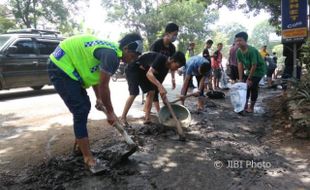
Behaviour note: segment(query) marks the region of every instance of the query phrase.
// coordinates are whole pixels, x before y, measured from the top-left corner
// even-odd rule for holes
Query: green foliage
[[[233,23],[232,23],[228,25],[220,27],[219,30],[225,34],[228,39],[227,41],[228,45],[230,45],[234,43],[234,38],[236,34],[242,31],[247,31],[247,30],[242,24],[235,22]]]
[[[310,94],[308,90],[310,90],[310,89],[299,89],[299,91],[297,93],[301,98],[298,103],[298,105],[300,105],[305,102],[310,102]]]
[[[283,45],[281,44],[277,44],[279,45],[275,45],[272,50],[272,52],[275,52],[277,57],[278,57],[277,64],[279,69],[282,69],[280,68],[284,67],[284,61],[285,57],[283,55]]]
[[[303,44],[301,54],[302,56],[301,61],[304,66],[305,67],[307,71],[307,75],[309,76],[309,80],[310,78],[309,74],[310,76],[310,40],[308,37],[308,39],[304,45]]]
[[[4,17],[0,16],[0,33],[4,33],[5,32],[9,29],[14,27],[15,24],[10,20]]]
[[[249,13],[253,11],[254,11],[254,15],[257,15],[261,10],[265,10],[266,12],[270,13],[271,17],[269,19],[269,23],[276,28],[277,33],[279,34],[281,30],[281,19],[280,21],[281,15],[281,0],[241,0],[197,0],[198,2],[202,2],[207,6],[213,4],[217,5],[218,7],[219,8],[225,5],[226,6],[231,9],[240,9],[244,10],[245,13]]]
[[[200,48],[205,41],[207,36],[211,33],[208,26],[218,18],[218,11],[211,11],[205,8],[202,4],[195,1],[161,1],[154,4],[154,0],[135,0],[131,1],[123,0],[116,1],[102,0],[103,6],[107,8],[109,21],[117,22],[133,31],[139,31],[147,40],[147,44],[149,45],[163,34],[164,28],[168,22],[174,22],[180,26],[180,34],[178,37],[179,44],[178,45],[179,50],[185,51],[189,41],[194,41]]]
[[[9,9],[4,5],[0,5],[0,33],[4,33],[5,32],[9,29],[14,27],[15,24],[13,20],[11,19],[9,19]]]
[[[293,96],[293,98],[296,102],[299,107],[299,110],[306,116],[302,118],[295,122],[295,125],[302,128],[308,128],[308,137],[310,137],[310,120],[309,116],[310,108],[310,41],[308,40],[302,47],[302,51],[300,60],[302,64],[305,69],[302,76],[301,81],[296,84],[295,93]]]
[[[246,12],[255,11],[256,15],[257,14],[262,10],[264,10],[269,13],[270,13],[271,16],[269,20],[268,20],[270,24],[276,28],[277,33],[279,33],[281,29],[281,19],[280,21],[281,15],[281,0],[246,0],[245,4],[241,5],[241,7],[244,7],[246,11]]]
[[[222,53],[224,57],[228,58],[229,54],[229,50],[231,46],[234,42],[234,36],[239,32],[243,31],[247,31],[247,29],[242,25],[238,23],[235,22],[228,25],[223,26],[219,26],[217,27],[212,35],[211,39],[213,39],[214,43],[212,47],[213,52],[217,50],[217,47],[216,47],[218,43],[223,43],[223,46]]]
[[[44,28],[50,24],[56,25],[60,31],[65,32],[69,32],[73,30],[73,28],[77,26],[71,14],[78,10],[78,7],[74,5],[80,0],[69,0],[64,2],[63,0],[9,0],[9,4],[8,4],[11,8],[13,14],[17,22],[21,28],[38,28],[39,25],[42,28]]]
[[[211,49],[212,51],[210,52],[215,52],[217,49],[217,45],[218,43],[222,43],[223,45],[222,53],[224,57],[228,57],[228,52],[230,47],[230,43],[229,45],[228,42],[229,38],[226,33],[224,33],[221,29],[221,27],[218,27],[215,31],[213,36],[211,38],[213,41],[214,42]]]
[[[249,43],[257,48],[261,48],[264,45],[269,45],[269,37],[271,33],[275,32],[275,28],[270,25],[267,21],[263,21],[255,26],[252,32],[252,34],[250,38],[249,39]]]

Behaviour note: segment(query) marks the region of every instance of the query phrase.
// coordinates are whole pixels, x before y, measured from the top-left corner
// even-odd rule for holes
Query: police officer
[[[134,61],[143,52],[143,42],[140,35],[133,33],[127,35],[119,41],[119,44],[103,40],[91,35],[77,35],[63,40],[50,56],[50,61],[48,66],[50,79],[61,98],[69,109],[73,116],[73,125],[76,142],[80,151],[83,155],[85,165],[89,168],[91,172],[96,173],[102,171],[104,167],[101,161],[93,157],[90,149],[87,128],[87,120],[91,105],[86,89],[92,86],[97,99],[97,107],[103,105],[106,109],[107,120],[111,125],[115,123],[116,117],[111,101],[109,84],[110,78],[117,70],[119,66],[120,59],[126,63]]]

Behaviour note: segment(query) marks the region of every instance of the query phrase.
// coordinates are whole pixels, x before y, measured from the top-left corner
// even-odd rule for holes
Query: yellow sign
[[[302,28],[288,29],[282,31],[282,36],[284,39],[287,38],[294,38],[299,37],[297,38],[303,37],[307,37],[307,27]]]

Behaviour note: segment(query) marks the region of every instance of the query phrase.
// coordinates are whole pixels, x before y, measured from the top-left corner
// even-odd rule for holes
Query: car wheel
[[[42,89],[43,85],[39,86],[32,86],[31,88],[34,90],[38,90]]]

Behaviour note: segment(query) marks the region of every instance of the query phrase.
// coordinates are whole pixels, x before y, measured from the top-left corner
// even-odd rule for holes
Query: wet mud
[[[225,99],[215,100],[206,99],[205,109],[201,111],[196,111],[196,101],[192,97],[187,106],[191,113],[192,120],[189,126],[184,129],[186,136],[186,142],[179,141],[174,128],[162,126],[154,115],[152,119],[153,123],[148,125],[141,124],[141,120],[131,121],[131,126],[126,129],[140,149],[128,158],[122,159],[122,155],[129,149],[121,139],[107,139],[97,141],[92,144],[92,151],[94,155],[106,162],[106,171],[98,175],[92,175],[84,166],[82,157],[70,154],[52,158],[48,160],[44,160],[38,166],[29,168],[15,176],[9,174],[1,173],[1,183],[2,189],[133,189],[210,189],[214,190],[221,189],[229,189],[233,190],[240,189],[310,189],[310,181],[309,160],[305,154],[285,154],[278,150],[280,145],[276,146],[269,144],[270,136],[273,132],[273,125],[274,115],[268,107],[268,101],[272,101],[282,92],[275,90],[269,91],[263,89],[254,113],[241,115],[234,113],[230,103],[228,90]],[[310,144],[303,141],[304,145]]]

